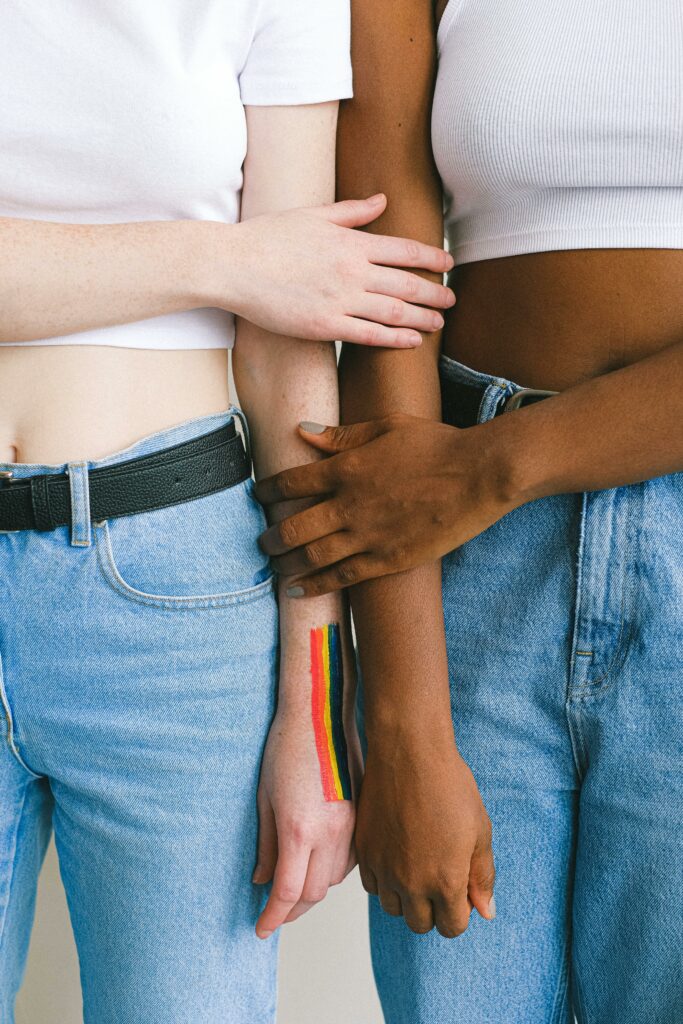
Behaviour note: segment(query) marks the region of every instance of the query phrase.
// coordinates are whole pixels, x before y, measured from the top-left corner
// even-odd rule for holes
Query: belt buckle
[[[526,404],[529,404],[528,400],[533,401],[559,394],[558,391],[540,389],[524,388],[516,392],[505,400],[503,404],[503,412],[506,413],[522,407]]]

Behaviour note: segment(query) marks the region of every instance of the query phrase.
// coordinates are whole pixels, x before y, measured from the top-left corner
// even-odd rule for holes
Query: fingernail
[[[384,199],[384,193],[380,193],[372,196],[367,201],[375,205],[379,205]]]
[[[262,876],[261,873],[261,869],[257,867],[254,872],[252,876],[252,882],[258,884]]]
[[[449,297],[449,306],[450,306],[454,305],[456,301],[456,297],[454,293],[452,291]]]
[[[444,326],[444,319],[440,314],[436,314],[433,319],[434,326],[436,329],[440,328]]]
[[[492,896],[489,902],[488,909],[488,915],[489,919],[494,919],[496,915],[496,909],[495,898],[496,897]]]
[[[323,433],[327,428],[326,426],[312,421],[300,421],[299,426],[307,432],[318,435]]]
[[[266,939],[270,937],[273,933],[271,930],[267,930],[256,934],[262,939]]]
[[[288,597],[295,598],[299,598],[304,596],[305,590],[300,586],[289,586],[286,591]]]

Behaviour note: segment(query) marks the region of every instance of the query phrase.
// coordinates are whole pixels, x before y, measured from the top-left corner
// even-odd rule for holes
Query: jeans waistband
[[[89,484],[89,470],[109,466],[140,456],[151,454],[219,428],[237,416],[242,425],[246,450],[249,458],[250,448],[247,422],[241,410],[234,404],[217,413],[196,417],[146,435],[126,447],[96,459],[83,459],[54,464],[0,462],[0,470],[11,471],[13,479],[27,478],[36,475],[50,473],[67,473],[69,477],[71,504],[71,545],[86,547],[90,545],[91,535]]]
[[[452,422],[447,395],[449,383],[464,385],[472,388],[473,395],[477,395],[478,411],[477,422],[482,423],[493,418],[501,401],[520,391],[525,390],[527,386],[503,377],[480,372],[442,353],[439,362],[439,371],[442,384],[444,415],[445,422]]]

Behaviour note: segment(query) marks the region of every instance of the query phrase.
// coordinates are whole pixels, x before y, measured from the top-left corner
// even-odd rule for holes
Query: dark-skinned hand
[[[464,430],[419,417],[399,414],[367,423],[327,428],[312,423],[301,424],[301,434],[310,444],[332,456],[325,460],[287,470],[256,484],[256,497],[265,505],[296,499],[311,499],[317,503],[275,524],[262,534],[260,542],[279,574],[300,577],[292,581],[289,595],[298,597],[324,594],[369,579],[406,570],[438,558],[488,528],[515,506],[505,495],[505,482],[496,464],[496,447],[489,423]]]
[[[412,931],[422,934],[435,927],[444,937],[453,938],[467,929],[472,908],[489,921],[496,915],[493,891],[495,877],[491,824],[470,769],[459,755],[451,733],[440,742],[417,741],[411,729],[402,740],[393,733],[391,747],[381,743],[370,744],[357,812],[356,847],[364,889],[378,896],[383,909],[391,915],[402,916]]]

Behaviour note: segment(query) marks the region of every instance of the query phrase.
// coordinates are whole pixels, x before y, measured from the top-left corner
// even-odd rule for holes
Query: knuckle
[[[364,340],[369,344],[375,344],[379,341],[380,333],[379,328],[373,324],[368,324],[365,328],[363,334]]]
[[[293,903],[297,901],[299,897],[299,893],[297,893],[295,887],[286,883],[281,883],[273,888],[273,894],[277,901],[285,903]]]
[[[291,475],[285,471],[280,474],[278,480],[280,493],[285,498],[290,496],[293,486],[293,481]]]
[[[310,833],[307,825],[303,822],[299,820],[293,820],[286,826],[285,831],[293,845],[299,847],[305,846],[309,843],[310,837]]]
[[[356,568],[353,564],[341,563],[336,571],[337,580],[344,585],[346,585],[354,583],[358,577],[358,572]]]
[[[404,290],[404,294],[407,299],[412,300],[416,299],[418,297],[420,289],[420,280],[415,275],[409,274],[405,277]]]
[[[418,260],[420,256],[420,246],[415,240],[407,240],[405,244],[405,251],[406,257],[410,260]]]
[[[398,301],[391,302],[389,313],[391,322],[398,324],[402,323],[404,318],[404,307],[402,302]]]
[[[308,543],[304,549],[304,556],[307,566],[313,568],[317,567],[322,563],[323,557],[322,551],[319,544],[313,543]]]
[[[304,891],[303,896],[304,901],[310,903],[319,903],[325,898],[327,890],[317,886]]]
[[[356,476],[361,469],[362,471],[362,460],[357,451],[353,450],[346,453],[343,460],[343,464],[341,470],[343,477],[348,478]]]
[[[278,531],[280,540],[282,544],[289,548],[298,546],[298,530],[296,524],[289,519],[285,519],[280,523]]]

